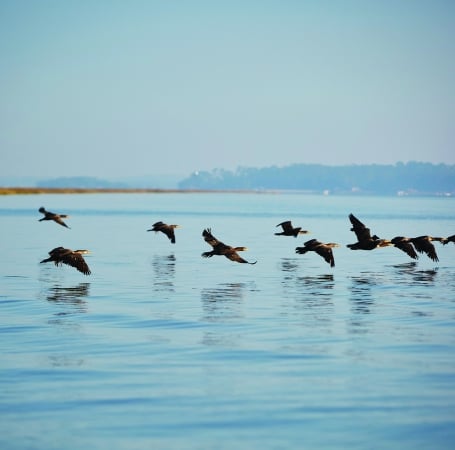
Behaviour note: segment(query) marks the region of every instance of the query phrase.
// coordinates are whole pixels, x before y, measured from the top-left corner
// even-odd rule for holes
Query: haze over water
[[[454,198],[368,197],[342,197],[276,194],[93,194],[9,196],[0,198],[2,258],[0,262],[1,293],[0,447],[6,449],[141,449],[145,448],[206,449],[349,448],[450,449],[455,441],[455,245],[434,243],[440,260],[436,264],[423,255],[416,262],[394,247],[367,252],[351,251],[345,245],[356,241],[347,216],[352,212],[382,238],[424,235],[447,236],[455,233]],[[93,273],[86,277],[72,268],[39,263],[52,248],[59,246],[91,249],[86,259]],[[201,258],[201,253],[210,250],[200,234],[207,226],[223,243],[249,247],[241,256],[257,265],[236,264],[223,257]],[[295,255],[295,247],[312,238],[343,245],[334,250],[336,266],[332,268],[317,254]],[[173,246],[164,235],[145,232],[157,220],[180,225]],[[38,223],[40,205],[51,211],[68,214],[69,230],[50,222]],[[273,236],[284,219],[312,232],[297,238]]]

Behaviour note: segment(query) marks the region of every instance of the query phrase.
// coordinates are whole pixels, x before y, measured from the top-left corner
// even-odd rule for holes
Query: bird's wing
[[[220,244],[224,245],[226,244],[224,244],[212,235],[211,230],[212,229],[208,228],[203,231],[202,235],[207,243],[213,247],[214,247]]]
[[[175,237],[174,228],[169,226],[166,226],[161,229],[162,232],[170,239],[171,243],[175,243]]]
[[[429,239],[418,237],[420,238],[417,238],[412,241],[414,245],[414,246],[419,253],[424,253],[432,260],[436,262],[439,261],[437,254],[434,246]]]
[[[349,217],[350,220],[352,225],[351,231],[353,231],[356,235],[359,242],[365,241],[371,239],[370,229],[368,228],[359,220],[352,214],[350,214]]]
[[[163,227],[161,226],[166,225],[161,221],[159,221],[155,223],[154,222],[153,227],[158,229],[159,231],[160,227]]]
[[[58,256],[62,263],[71,266],[75,268],[80,272],[86,275],[90,275],[91,272],[88,266],[83,257],[79,253],[71,251],[67,251]]]
[[[335,265],[333,253],[331,248],[322,244],[315,247],[314,250],[316,253],[323,257],[326,262],[330,264],[331,267],[334,267]]]
[[[285,221],[277,225],[277,227],[280,226],[282,227],[283,231],[288,232],[292,232],[293,230],[292,222],[290,221]]]
[[[232,250],[225,253],[225,255],[229,260],[240,263],[255,264],[256,264],[256,261],[252,263],[242,258],[236,251]]]
[[[414,248],[414,247],[408,239],[404,238],[393,238],[391,241],[394,245],[396,247],[407,254],[412,258],[414,259],[418,259],[418,256]]]
[[[60,218],[62,217],[58,215],[54,215],[53,220],[57,223],[67,228],[69,228],[65,222]]]

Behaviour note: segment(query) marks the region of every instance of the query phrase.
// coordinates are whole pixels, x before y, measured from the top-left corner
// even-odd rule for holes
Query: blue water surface
[[[31,195],[0,197],[1,244],[0,343],[2,349],[0,377],[0,448],[5,449],[287,449],[451,449],[455,440],[455,245],[435,243],[440,262],[433,262],[423,254],[416,262],[394,247],[365,252],[348,250],[346,244],[356,242],[347,215],[352,212],[381,237],[455,234],[455,199],[449,198],[319,196],[296,194],[166,193],[140,194]],[[87,248],[91,253],[85,257],[93,273],[86,277],[71,267],[40,264],[52,247]],[[223,257],[201,258],[201,252],[211,250],[200,234],[207,226],[224,243],[249,248],[242,256],[256,265],[237,264]],[[317,254],[297,255],[294,248],[310,238],[342,244],[334,250],[336,265],[333,269]],[[182,225],[176,231],[176,245],[172,245],[164,235],[146,231],[156,220]],[[275,236],[276,225],[286,219],[311,232],[298,238]],[[40,222],[39,206],[68,215],[69,230],[52,222]]]

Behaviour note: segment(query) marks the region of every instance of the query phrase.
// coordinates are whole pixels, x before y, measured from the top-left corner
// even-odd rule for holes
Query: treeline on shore
[[[185,192],[279,192],[283,191],[326,194],[387,195],[455,195],[455,165],[410,162],[391,165],[382,165],[376,164],[364,165],[331,166],[315,164],[295,164],[283,167],[248,168],[240,167],[233,171],[222,169],[195,172],[172,187],[158,187],[151,178],[149,185],[142,177],[138,183],[124,184],[92,177],[64,177],[38,182],[35,187],[0,187],[0,195],[55,193],[160,193]]]
[[[179,183],[179,189],[205,189],[284,190],[331,193],[336,194],[359,193],[385,195],[410,194],[455,194],[455,165],[436,164],[417,162],[410,162],[391,165],[382,165],[376,164],[362,165],[331,166],[316,164],[295,164],[283,167],[276,166],[261,168],[239,168],[234,171],[219,169],[208,171],[195,172]]]

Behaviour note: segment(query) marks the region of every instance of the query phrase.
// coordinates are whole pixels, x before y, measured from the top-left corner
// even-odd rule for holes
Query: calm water
[[[2,257],[0,263],[1,291],[0,449],[288,449],[292,448],[323,449],[454,449],[455,428],[455,246],[435,244],[441,262],[433,263],[424,254],[416,263],[394,247],[355,253],[344,246],[355,241],[347,216],[352,211],[380,237],[429,234],[447,236],[455,233],[455,198],[368,198],[261,194],[21,195],[0,198],[1,241]],[[228,244],[249,246],[244,258],[259,261],[256,265],[235,264],[222,257],[200,258],[201,253],[210,249],[200,236],[204,227],[211,227],[214,235]],[[86,277],[72,268],[39,263],[53,247],[90,248],[92,254],[86,257],[93,275]],[[344,245],[335,251],[336,268],[331,269],[317,254],[296,255],[293,249],[311,237]],[[297,239],[273,235],[277,223],[289,219],[313,233]],[[161,234],[145,232],[156,220],[180,224],[174,246]],[[55,212],[68,213],[69,230],[50,222],[38,222],[41,205]]]

